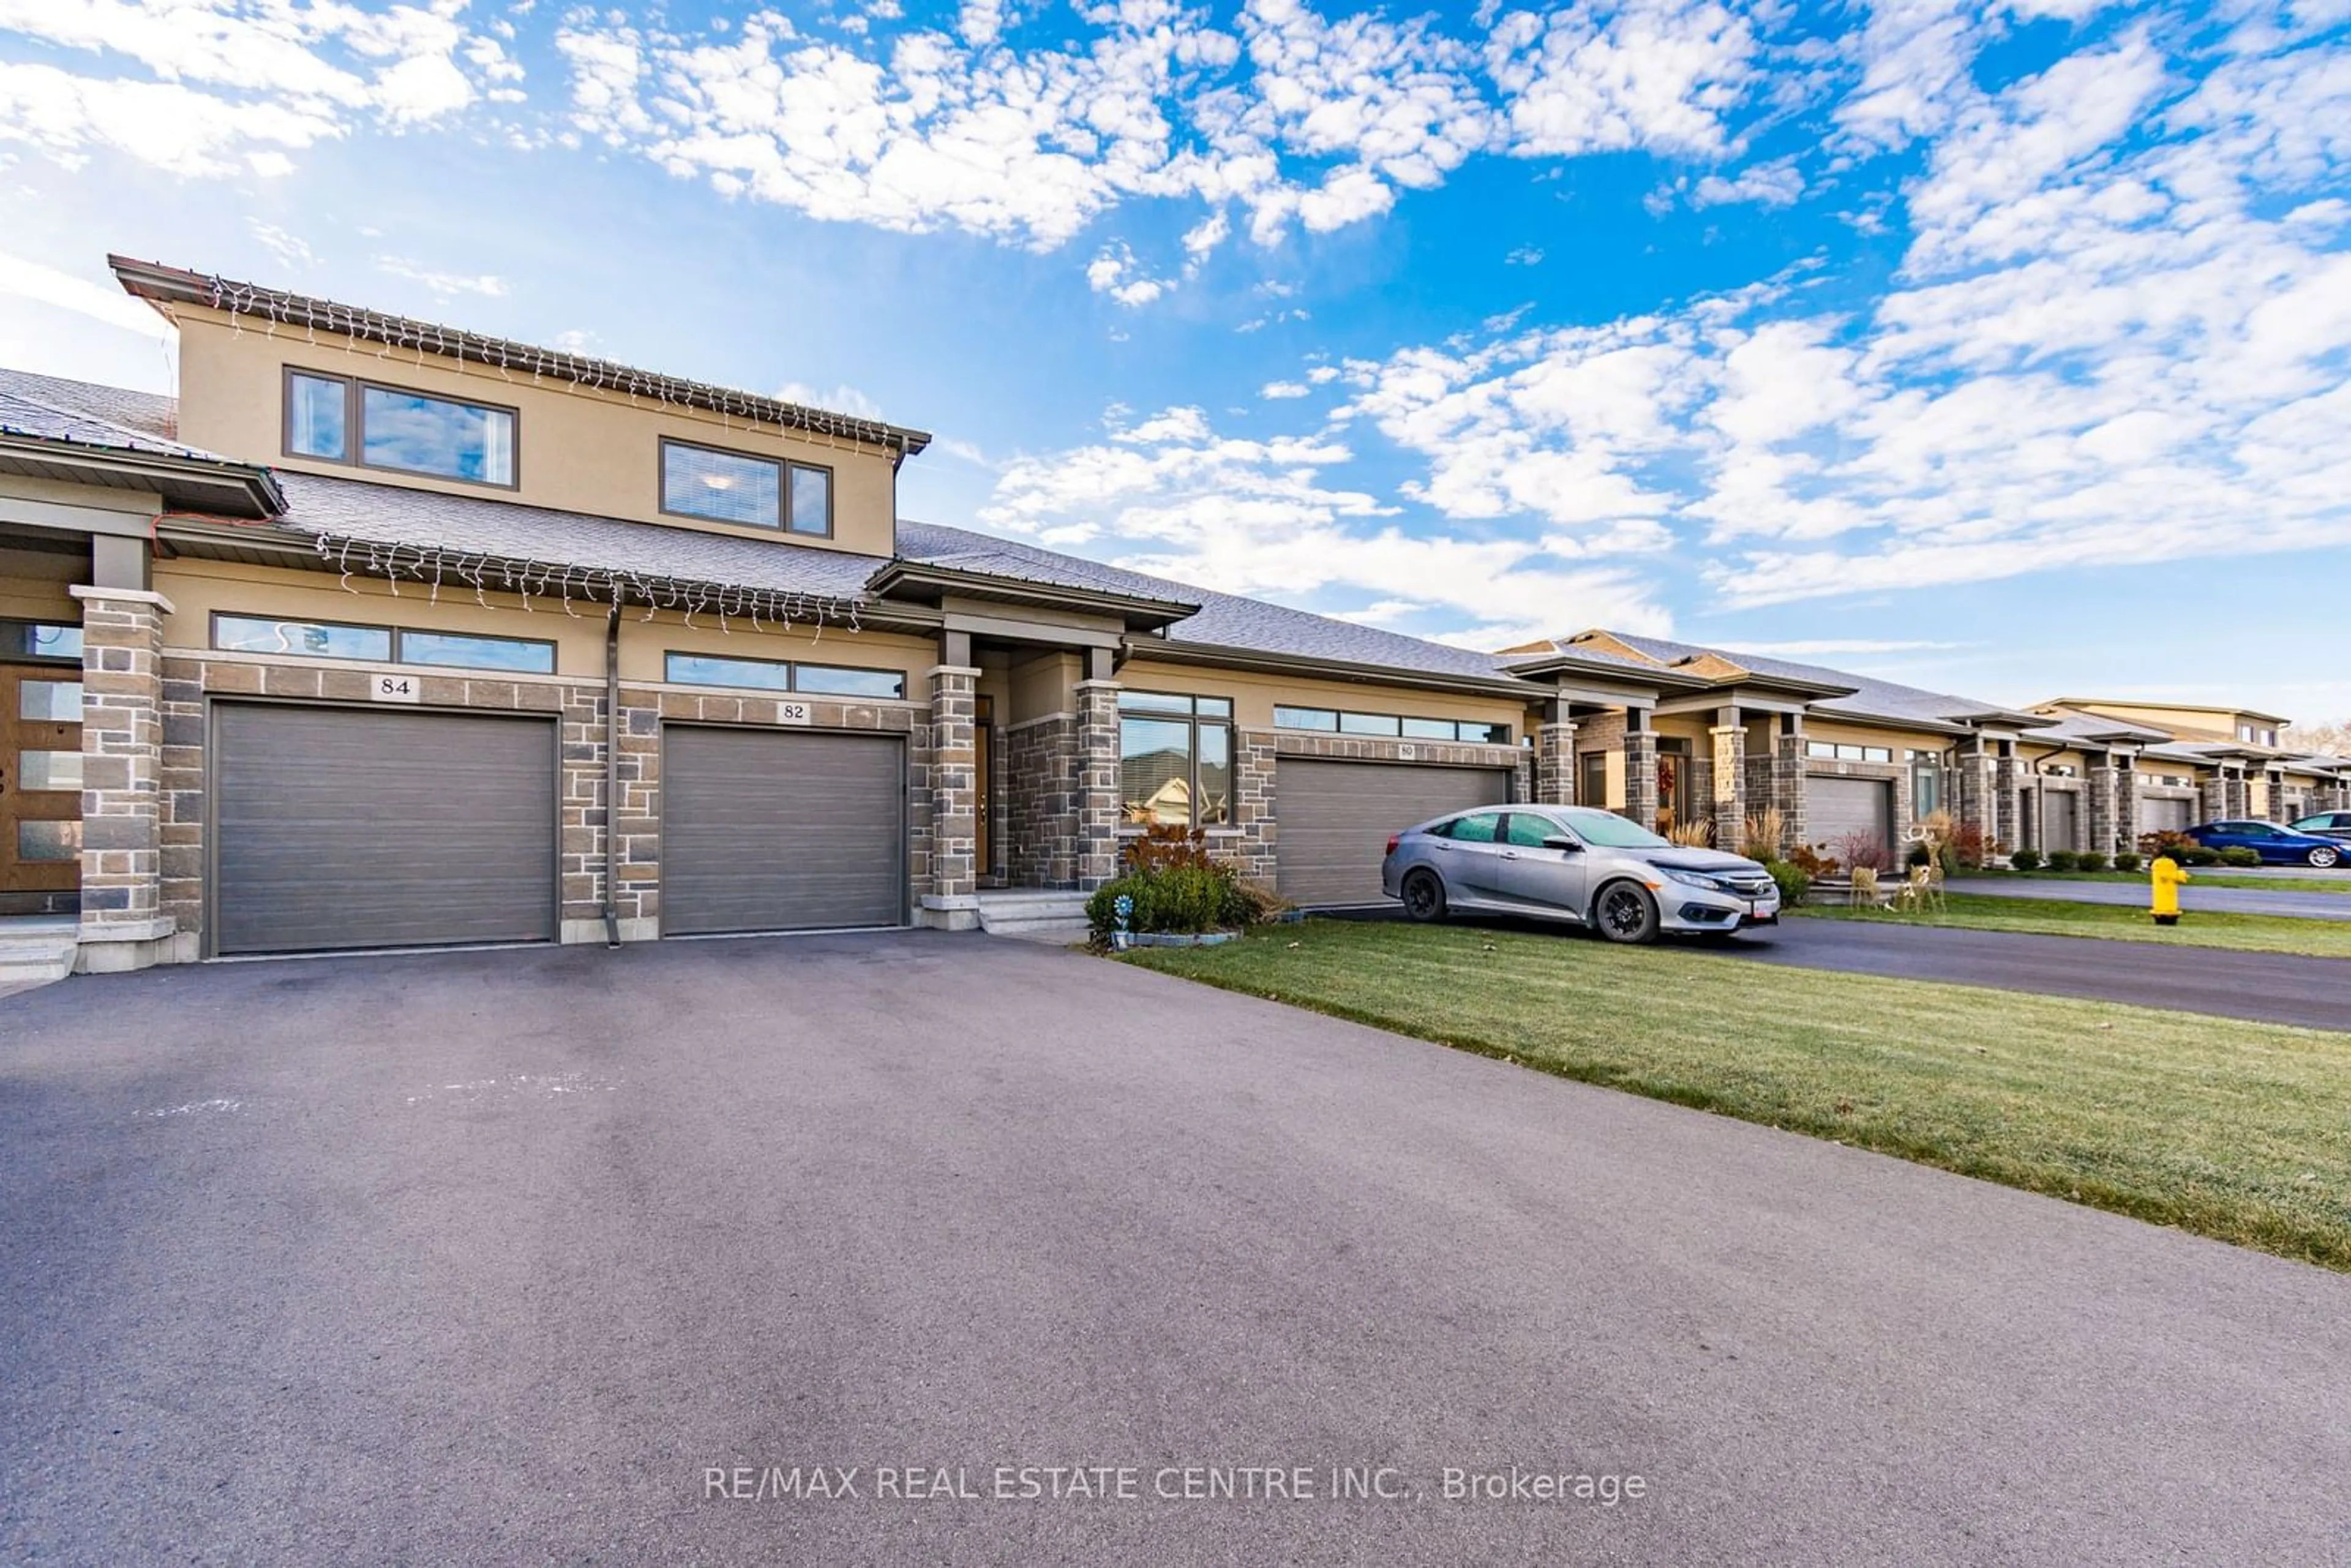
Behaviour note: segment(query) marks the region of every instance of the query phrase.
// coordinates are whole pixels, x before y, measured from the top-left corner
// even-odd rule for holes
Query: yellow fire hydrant
[[[2180,917],[2179,886],[2191,880],[2189,873],[2168,854],[2158,854],[2150,866],[2151,886],[2150,912],[2156,925],[2167,926],[2177,925]]]

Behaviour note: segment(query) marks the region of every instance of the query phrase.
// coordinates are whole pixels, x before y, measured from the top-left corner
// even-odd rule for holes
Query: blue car
[[[2341,841],[2258,821],[2234,820],[2199,824],[2184,830],[2185,836],[2205,848],[2220,851],[2240,847],[2254,851],[2265,864],[2295,864],[2327,870],[2340,864],[2351,848]]]

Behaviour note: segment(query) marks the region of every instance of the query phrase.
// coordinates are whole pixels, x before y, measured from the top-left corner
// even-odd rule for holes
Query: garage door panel
[[[672,935],[899,925],[904,917],[903,741],[896,737],[671,726],[664,736],[663,930]]]
[[[2141,796],[2137,804],[2137,831],[2141,832],[2177,831],[2192,825],[2195,801],[2186,799],[2172,799]]]
[[[1806,779],[1805,833],[1810,844],[1834,846],[1853,833],[1872,835],[1891,851],[1893,844],[1893,788],[1890,780],[1823,775],[1810,775]]]
[[[1276,767],[1277,888],[1283,897],[1302,904],[1370,904],[1381,901],[1380,869],[1385,839],[1398,831],[1447,812],[1508,802],[1510,776],[1507,770],[1282,758]]]
[[[2051,851],[2074,852],[2081,849],[2080,798],[2073,792],[2045,790],[2043,805],[2043,849]]]
[[[213,735],[216,949],[225,954],[456,943],[551,940],[556,933],[556,737],[552,722],[532,718],[224,705],[215,711]]]

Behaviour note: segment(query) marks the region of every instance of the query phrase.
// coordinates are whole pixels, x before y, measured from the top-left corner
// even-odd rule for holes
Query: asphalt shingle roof
[[[1741,652],[1620,632],[1610,632],[1617,641],[1664,664],[1708,653],[1761,675],[1855,688],[1851,695],[1821,699],[1809,705],[1815,713],[1948,725],[1963,716],[2006,710],[2001,705],[1906,685],[1848,671]],[[1562,643],[1562,647],[1583,655],[1587,650]]]
[[[143,393],[0,369],[0,432],[97,448],[224,462],[230,460],[177,442],[175,413],[172,400]]]
[[[447,551],[598,570],[847,599],[859,598],[865,580],[887,562],[881,558],[544,508],[512,502],[417,490],[369,481],[280,471],[277,476],[290,504],[282,525],[305,533],[391,545],[430,546]]]
[[[1199,605],[1198,612],[1168,627],[1168,641],[1448,675],[1493,678],[1500,674],[1495,656],[1113,567],[1001,538],[936,524],[901,520],[898,531],[898,550],[908,559],[1041,582]]]

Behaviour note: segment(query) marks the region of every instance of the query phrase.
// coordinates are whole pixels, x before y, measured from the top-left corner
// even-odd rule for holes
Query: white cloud
[[[1621,568],[1555,565],[1541,539],[1407,532],[1392,521],[1396,508],[1366,492],[1329,484],[1322,474],[1353,460],[1350,448],[1325,434],[1251,441],[1220,436],[1199,408],[1166,409],[1129,428],[1113,418],[1107,442],[1008,463],[980,519],[987,527],[1185,581],[1386,623],[1417,620],[1428,632],[1473,645],[1499,645],[1531,625],[1600,620],[1637,629],[1665,631],[1667,622],[1643,587]]]
[[[778,388],[773,395],[781,401],[879,422],[884,418],[881,406],[862,390],[845,383],[824,389],[792,381]]]
[[[437,296],[444,298],[459,295],[472,295],[487,298],[501,298],[509,292],[507,281],[494,275],[465,275],[431,268],[398,256],[378,256],[373,261],[378,271],[420,284]]]
[[[249,218],[246,226],[256,241],[284,266],[306,269],[317,267],[319,259],[310,246],[299,237],[278,226]]]
[[[1084,270],[1089,286],[1094,292],[1108,294],[1115,302],[1132,308],[1154,302],[1174,286],[1170,280],[1144,276],[1140,272],[1133,251],[1122,241],[1105,247]]]
[[[464,0],[365,6],[358,4],[297,5],[293,0],[0,0],[0,30],[48,46],[61,63],[0,63],[0,139],[31,145],[71,167],[98,151],[114,152],[182,176],[280,175],[292,170],[292,154],[371,122],[396,131],[442,120],[476,101],[483,82],[512,83],[522,72],[495,40],[461,26]]]
[[[161,343],[172,341],[173,334],[167,322],[145,302],[131,298],[110,281],[101,283],[0,252],[0,295],[22,298],[47,308],[67,311]]]
[[[1259,397],[1270,400],[1284,400],[1308,397],[1311,390],[1306,383],[1293,381],[1274,381],[1267,383],[1260,389]]]
[[[1727,120],[1753,74],[1758,41],[1748,19],[1709,0],[1620,0],[1619,4],[1570,7],[1549,14],[1511,12],[1496,24],[1488,49],[1488,68],[1508,97],[1508,150],[1520,156],[1562,156],[1642,147],[1702,156],[1719,155],[1733,145]]]

